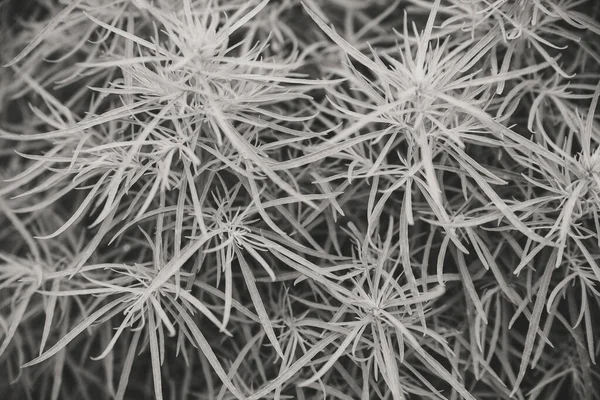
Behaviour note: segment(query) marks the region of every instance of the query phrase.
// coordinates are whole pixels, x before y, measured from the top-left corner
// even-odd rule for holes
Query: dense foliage
[[[0,2],[0,179],[0,397],[4,399],[420,399],[600,399],[599,342],[600,216],[600,42],[599,3],[593,0],[238,0],[13,0]]]

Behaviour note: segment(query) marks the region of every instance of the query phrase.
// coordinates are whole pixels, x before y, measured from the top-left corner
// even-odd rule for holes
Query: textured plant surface
[[[599,399],[600,245],[600,10],[595,0],[207,0],[11,0],[0,2],[0,211],[0,398],[5,399],[386,399]]]

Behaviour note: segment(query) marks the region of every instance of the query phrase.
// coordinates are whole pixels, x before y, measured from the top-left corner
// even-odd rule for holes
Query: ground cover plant
[[[9,0],[0,3],[0,179],[0,398],[7,399],[427,399],[600,399],[599,337],[600,227],[600,3],[590,0]]]

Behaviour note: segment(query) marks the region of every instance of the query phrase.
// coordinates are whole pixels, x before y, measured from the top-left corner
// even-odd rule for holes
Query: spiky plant
[[[172,399],[477,399],[596,398],[600,267],[600,172],[598,104],[600,93],[599,9],[592,0],[437,0],[433,1],[243,0],[33,0],[0,2],[0,34],[11,38],[2,45],[0,80],[0,340],[0,398],[85,399],[167,398]]]

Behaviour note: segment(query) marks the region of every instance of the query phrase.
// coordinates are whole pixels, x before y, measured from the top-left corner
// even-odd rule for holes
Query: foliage
[[[0,2],[0,33],[7,38],[0,53],[0,176],[0,392],[2,398],[77,399],[390,399],[597,399],[600,392],[599,353],[600,259],[600,39],[599,9],[592,0],[305,0],[31,0]]]

